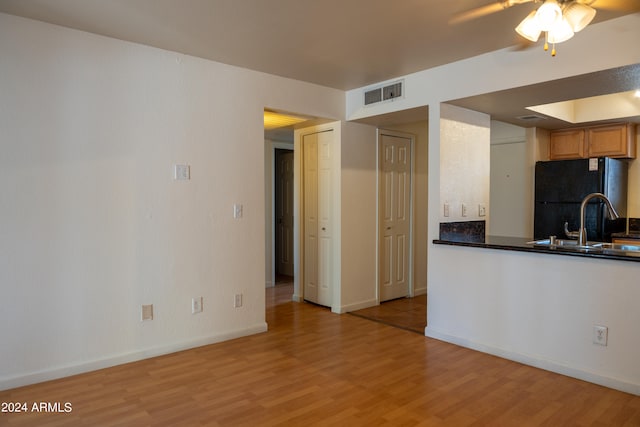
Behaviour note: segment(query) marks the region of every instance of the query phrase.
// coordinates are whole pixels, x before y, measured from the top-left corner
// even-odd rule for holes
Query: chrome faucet
[[[619,216],[608,198],[604,194],[600,193],[591,193],[584,198],[581,204],[580,209],[580,227],[578,237],[578,246],[587,246],[587,231],[585,227],[585,209],[587,204],[590,200],[595,198],[599,198],[603,200],[607,206],[611,219],[618,219]]]

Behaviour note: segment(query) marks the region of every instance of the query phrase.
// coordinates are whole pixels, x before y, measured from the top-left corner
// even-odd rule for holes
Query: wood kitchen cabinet
[[[550,135],[550,160],[559,160],[585,158],[586,156],[585,143],[585,129],[567,129],[565,130],[553,131]]]
[[[550,132],[550,149],[549,156],[550,160],[558,160],[601,157],[624,158],[636,158],[636,137],[634,124],[623,123],[580,128],[567,129]]]
[[[612,125],[593,127],[587,129],[588,148],[588,157],[605,157],[636,158],[635,127],[633,124],[617,124]]]

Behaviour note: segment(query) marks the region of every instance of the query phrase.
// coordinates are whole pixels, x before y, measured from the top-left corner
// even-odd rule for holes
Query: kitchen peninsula
[[[612,250],[596,248],[587,250],[575,250],[570,247],[542,245],[532,243],[531,239],[517,237],[495,236],[487,236],[483,238],[474,240],[438,239],[433,241],[434,244],[443,245],[462,246],[491,249],[527,252],[534,252],[554,255],[577,256],[581,257],[600,258],[625,261],[633,261],[640,262],[640,250]]]

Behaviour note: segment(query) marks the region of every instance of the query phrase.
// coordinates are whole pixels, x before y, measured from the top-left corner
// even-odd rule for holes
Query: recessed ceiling
[[[494,0],[348,0],[301,1],[297,0],[0,0],[0,11],[111,37],[184,53],[246,68],[345,90],[364,86],[469,57],[519,44],[514,28],[537,5],[533,3],[518,5],[503,11],[455,25],[449,25],[448,21],[458,13],[490,4]],[[594,23],[640,10],[640,0],[597,0],[594,6],[604,8],[599,10]],[[614,12],[606,10],[612,5],[623,8]]]
[[[527,107],[529,110],[562,120],[572,124],[578,124],[599,121],[624,119],[640,116],[640,98],[635,96],[636,91],[633,90],[624,92],[577,99],[532,106]]]
[[[538,105],[571,101],[587,98],[587,102],[600,101],[596,109],[610,109],[599,97],[612,94],[634,91],[640,88],[640,64],[633,65],[556,80],[512,89],[454,100],[448,103],[465,108],[490,114],[492,119],[524,127],[540,127],[548,129],[557,129],[570,127],[576,123],[590,124],[608,121],[623,121],[640,123],[640,115],[630,115],[624,112],[602,111],[603,115],[597,116],[585,116],[577,120],[571,121],[553,117],[550,110],[539,109],[535,113],[527,107]],[[632,97],[629,102],[636,104],[638,100]]]

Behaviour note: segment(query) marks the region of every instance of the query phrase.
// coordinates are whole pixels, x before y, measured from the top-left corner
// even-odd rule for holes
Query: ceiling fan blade
[[[449,21],[449,25],[453,25],[462,23],[498,12],[517,4],[525,3],[535,1],[533,0],[499,0],[492,3],[466,11],[455,14]]]
[[[582,0],[584,1],[577,0],[580,2],[588,5],[596,9],[624,12],[635,12],[640,11],[640,3],[636,0]]]

